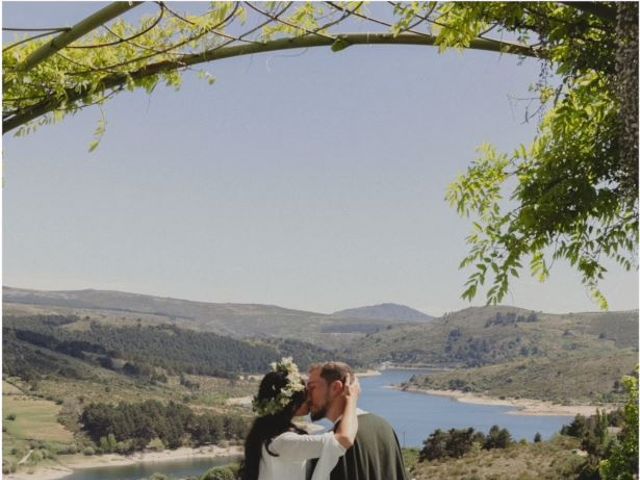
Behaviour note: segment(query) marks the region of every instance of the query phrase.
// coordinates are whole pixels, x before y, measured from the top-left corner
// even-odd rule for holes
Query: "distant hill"
[[[372,320],[390,320],[398,323],[409,322],[428,322],[435,318],[431,316],[407,306],[391,303],[382,303],[384,304],[347,309],[335,312],[330,316],[340,318],[348,318]]]
[[[121,327],[134,325],[153,326],[169,324],[182,328],[205,331],[238,338],[290,338],[305,341],[332,349],[340,349],[366,333],[373,333],[398,322],[394,319],[382,318],[350,318],[345,315],[337,316],[260,304],[216,303],[202,302],[115,291],[94,290],[60,291],[44,291],[3,287],[3,312],[16,316],[53,314],[58,315],[75,315],[81,318]]]
[[[357,339],[348,348],[347,353],[368,364],[387,362],[398,364],[471,367],[503,363],[522,358],[553,358],[568,352],[590,352],[595,356],[621,349],[638,349],[638,311],[616,312],[594,312],[563,314],[551,314],[506,306],[488,306],[469,308],[448,314],[425,324],[393,326]]]

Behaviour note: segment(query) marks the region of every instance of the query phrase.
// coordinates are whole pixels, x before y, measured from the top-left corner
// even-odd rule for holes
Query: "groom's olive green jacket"
[[[347,450],[331,473],[331,480],[408,480],[400,446],[396,435],[390,424],[379,416],[369,413],[358,415],[358,431],[353,446]]]

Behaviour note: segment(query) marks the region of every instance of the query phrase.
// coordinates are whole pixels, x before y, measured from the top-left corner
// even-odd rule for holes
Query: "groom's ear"
[[[330,388],[331,388],[333,395],[337,396],[338,395],[342,394],[342,393],[344,389],[344,384],[341,380],[337,380],[332,383]]]

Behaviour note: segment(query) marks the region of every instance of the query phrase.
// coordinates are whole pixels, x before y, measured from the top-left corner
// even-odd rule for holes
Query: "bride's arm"
[[[360,386],[357,378],[354,374],[349,383],[344,386],[345,405],[341,421],[335,431],[336,440],[346,449],[353,446],[358,429],[357,408],[357,403],[360,393]]]

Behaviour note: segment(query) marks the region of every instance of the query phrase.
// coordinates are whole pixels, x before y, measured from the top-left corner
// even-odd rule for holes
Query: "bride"
[[[272,364],[273,371],[266,374],[253,401],[253,408],[257,416],[245,442],[245,461],[242,480],[305,480],[307,461],[311,459],[318,459],[311,480],[328,480],[331,472],[341,456],[352,446],[358,429],[356,406],[360,391],[359,383],[355,377],[343,388],[344,411],[335,431],[314,435],[310,435],[292,422],[293,417],[306,415],[309,411],[304,382],[291,358],[284,358],[279,362]]]

